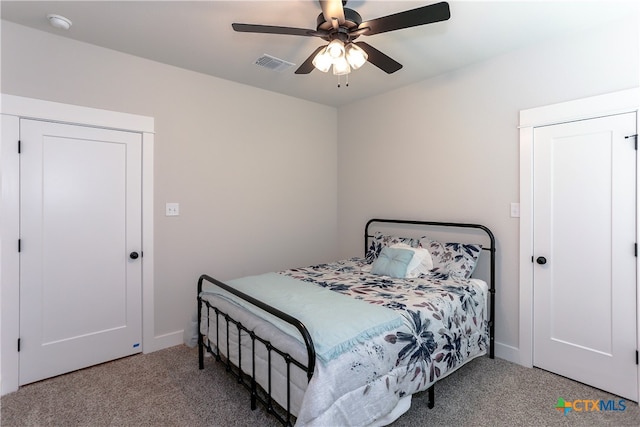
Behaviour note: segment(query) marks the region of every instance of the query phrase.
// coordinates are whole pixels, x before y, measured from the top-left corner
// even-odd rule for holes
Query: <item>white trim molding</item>
[[[640,87],[617,92],[526,110],[520,111],[520,219],[519,276],[520,290],[519,313],[519,342],[520,364],[529,367],[533,367],[533,266],[532,262],[533,248],[533,163],[534,129],[538,127],[617,114],[639,111],[640,105]],[[640,342],[640,319],[638,325],[638,342]],[[636,305],[640,308],[640,294]],[[637,271],[640,271],[640,264],[638,260]],[[637,215],[640,210],[639,204],[636,209]],[[636,185],[640,186],[640,179]]]
[[[17,248],[18,241],[19,207],[19,159],[17,147],[17,141],[19,137],[19,121],[17,117],[1,115],[2,131],[0,143],[0,183],[1,187],[0,202],[0,338],[0,355],[1,395],[18,389],[18,377],[19,361],[17,349],[19,314],[19,256]]]
[[[518,348],[502,343],[495,341],[495,355],[496,357],[516,364],[520,364],[520,353]]]
[[[640,97],[640,88],[625,90],[566,102],[520,111],[519,124],[519,129],[525,129],[569,122],[613,115],[638,110],[638,97]]]
[[[154,351],[176,346],[184,343],[184,330],[178,330],[178,331],[156,336],[154,338]],[[147,353],[147,351],[144,352]]]
[[[17,248],[19,236],[19,158],[18,154],[19,122],[20,118],[27,118],[138,132],[142,134],[143,147],[142,170],[142,219],[143,241],[142,290],[143,352],[147,353],[161,348],[166,339],[156,340],[154,324],[154,289],[153,184],[154,118],[149,117],[65,104],[10,95],[1,94],[2,139],[0,143],[0,184],[1,188],[0,211],[0,322],[1,333],[0,374],[2,395],[17,390],[19,383],[19,355],[17,349],[19,334],[19,258]]]
[[[79,106],[17,96],[2,94],[2,114],[17,116],[21,118],[26,118],[92,126],[103,128],[122,130],[144,133],[154,133],[154,119],[150,117]]]

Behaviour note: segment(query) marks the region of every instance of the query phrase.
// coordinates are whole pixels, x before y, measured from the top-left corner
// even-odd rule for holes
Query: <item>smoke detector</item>
[[[72,25],[72,21],[65,17],[60,15],[54,14],[48,14],[47,17],[51,26],[55,28],[65,30],[69,30]]]

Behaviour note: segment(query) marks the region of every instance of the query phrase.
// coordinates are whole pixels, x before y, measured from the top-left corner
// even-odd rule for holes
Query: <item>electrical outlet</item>
[[[179,203],[166,203],[166,211],[165,215],[168,216],[179,216]]]

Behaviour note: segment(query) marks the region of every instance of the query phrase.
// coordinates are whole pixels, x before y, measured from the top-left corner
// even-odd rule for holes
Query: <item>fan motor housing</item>
[[[345,29],[348,31],[341,31],[337,30],[334,32],[347,33],[351,30],[356,28],[362,23],[362,19],[359,13],[354,10],[348,8],[344,8],[344,13],[345,21],[340,27],[341,29]],[[320,31],[324,30],[330,32],[330,37],[323,37],[326,41],[336,37],[331,37],[333,31],[333,26],[332,22],[326,21],[322,13],[317,16],[317,30]],[[350,38],[354,39],[357,38],[357,35]]]

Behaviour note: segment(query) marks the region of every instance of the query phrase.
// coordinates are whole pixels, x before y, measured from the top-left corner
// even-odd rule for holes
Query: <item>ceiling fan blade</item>
[[[448,20],[450,17],[449,3],[445,2],[438,3],[382,17],[369,21],[360,23],[359,28],[369,27],[369,31],[362,33],[367,36],[396,30]]]
[[[307,36],[322,36],[315,30],[298,28],[264,25],[249,24],[233,23],[232,26],[235,31],[240,32],[260,33],[288,35]]]
[[[312,62],[315,57],[320,51],[326,47],[325,45],[324,45],[317,48],[300,66],[295,72],[295,74],[309,74],[315,67]]]
[[[319,0],[322,10],[322,12],[326,22],[331,23],[334,18],[337,19],[338,26],[344,24],[345,20],[344,11],[343,7],[342,0]]]
[[[402,65],[385,54],[368,44],[364,42],[355,42],[355,44],[364,50],[368,55],[368,61],[372,64],[389,74],[391,74],[401,69]]]

